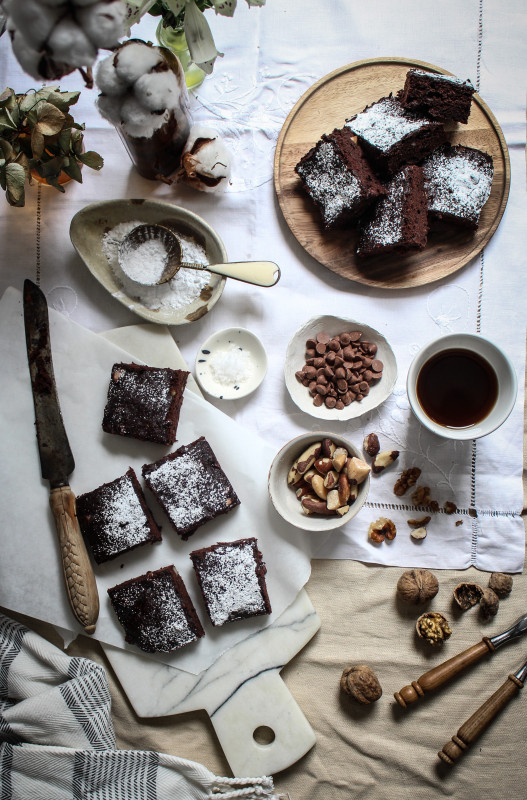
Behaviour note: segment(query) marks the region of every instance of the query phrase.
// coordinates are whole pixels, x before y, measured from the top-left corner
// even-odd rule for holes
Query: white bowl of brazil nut
[[[312,459],[314,446],[328,439],[338,448],[344,448],[351,457],[363,462],[362,453],[349,440],[332,432],[318,431],[300,435],[283,446],[276,455],[271,465],[268,478],[268,490],[272,504],[283,519],[295,526],[304,530],[315,531],[326,531],[338,528],[356,516],[368,496],[370,481],[369,471],[357,486],[357,495],[355,501],[344,503],[350,507],[345,513],[307,513],[303,510],[301,501],[297,496],[296,489],[290,481],[291,472],[298,460],[303,458]]]
[[[391,347],[383,335],[368,325],[351,319],[328,315],[323,315],[312,318],[300,327],[290,341],[287,348],[284,369],[286,386],[292,399],[301,410],[315,417],[330,421],[339,420],[343,421],[358,417],[377,407],[388,398],[393,390],[397,376],[397,363]],[[374,373],[374,378],[368,382],[367,394],[360,400],[353,400],[342,407],[329,408],[324,404],[316,406],[308,388],[297,377],[306,364],[306,355],[307,343],[311,340],[316,341],[319,334],[325,334],[331,338],[350,332],[362,334],[357,344],[368,342],[373,345],[371,353],[361,353],[372,362],[380,362],[383,371]],[[317,354],[317,358],[326,358],[326,354]],[[331,363],[324,366],[332,367]],[[377,369],[380,363],[375,363]]]

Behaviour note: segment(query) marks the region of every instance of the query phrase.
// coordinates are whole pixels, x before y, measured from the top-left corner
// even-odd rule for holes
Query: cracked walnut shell
[[[477,604],[481,600],[483,593],[482,587],[475,583],[464,582],[455,587],[453,594],[456,603],[464,612]]]
[[[437,593],[439,589],[439,584],[435,575],[426,569],[412,569],[403,573],[400,577],[397,583],[397,595],[405,602],[416,605],[424,604],[433,598]]]
[[[366,665],[354,665],[346,668],[343,672],[340,681],[341,689],[359,703],[363,705],[367,705],[378,700],[382,695],[382,689],[379,680],[371,668]]]
[[[445,616],[439,612],[427,612],[419,617],[416,623],[416,628],[418,636],[433,646],[440,645],[452,635],[452,631]]]

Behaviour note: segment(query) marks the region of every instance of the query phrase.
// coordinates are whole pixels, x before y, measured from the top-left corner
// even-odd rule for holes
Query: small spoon
[[[144,224],[138,226],[123,237],[118,249],[118,259],[120,267],[129,278],[144,285],[158,285],[168,282],[182,268],[205,270],[221,275],[256,285],[267,287],[275,285],[280,277],[280,268],[273,262],[267,261],[233,262],[218,264],[200,264],[182,261],[182,250],[180,241],[176,234],[167,227],[157,224]],[[148,279],[143,277],[139,280],[133,269],[134,265],[133,254],[144,244],[151,241],[157,241],[161,243],[166,252],[166,257],[159,270]]]

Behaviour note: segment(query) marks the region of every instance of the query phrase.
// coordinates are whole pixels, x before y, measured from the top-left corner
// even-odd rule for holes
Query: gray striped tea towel
[[[111,715],[111,698],[104,668],[91,660],[69,656],[21,624],[0,613],[0,800],[202,800],[257,799],[278,800],[271,777],[249,778],[225,778],[216,776],[199,763],[155,752],[117,750]]]

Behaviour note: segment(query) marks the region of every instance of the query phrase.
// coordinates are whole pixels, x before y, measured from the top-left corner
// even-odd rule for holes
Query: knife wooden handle
[[[403,708],[416,701],[426,693],[432,691],[445,683],[466,668],[478,661],[484,656],[494,652],[495,648],[490,639],[484,637],[482,641],[435,667],[407,686],[403,687],[399,692],[394,693],[394,697]]]
[[[451,766],[481,734],[494,718],[519,691],[523,687],[523,683],[516,676],[511,674],[504,683],[459,729],[457,733],[438,753],[439,758]]]
[[[92,567],[83,537],[77,520],[74,494],[68,485],[50,490],[50,503],[57,529],[62,559],[63,573],[69,601],[73,614],[88,634],[94,633],[99,613],[99,601],[97,587]]]

